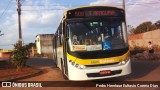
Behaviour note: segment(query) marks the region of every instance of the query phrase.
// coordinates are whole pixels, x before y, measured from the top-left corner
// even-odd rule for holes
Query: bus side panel
[[[57,47],[57,65],[62,71],[61,66],[61,60],[63,60],[63,47],[61,46],[59,47]]]

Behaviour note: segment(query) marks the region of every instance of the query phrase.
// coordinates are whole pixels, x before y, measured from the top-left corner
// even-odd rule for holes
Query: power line
[[[25,6],[85,6],[81,4],[60,4],[62,5],[56,4],[45,5],[39,4],[41,5],[22,5]],[[126,6],[134,5],[138,5],[151,4],[156,4],[160,3],[160,2],[153,2],[149,3],[135,3],[137,4],[133,3],[126,4]],[[114,4],[117,6],[123,6],[120,4]]]
[[[8,10],[12,0],[10,0],[7,6],[0,16],[0,20],[1,19],[5,12]]]
[[[5,28],[3,24],[0,24],[2,30],[3,29]]]
[[[4,16],[7,10],[9,10],[9,9],[11,6],[11,1],[13,0],[10,0],[8,3],[7,7],[6,7],[0,16],[0,19]],[[5,28],[2,22],[1,24],[1,28],[5,29]]]
[[[82,6],[79,4],[56,4],[44,5],[40,4],[38,5],[22,5],[25,6]]]
[[[20,10],[23,11],[41,11],[42,10],[47,11],[58,10],[62,10],[62,11],[67,9],[40,9],[38,10]]]
[[[151,3],[142,3],[130,4],[125,5],[128,6],[137,5],[141,5],[152,4],[156,4],[160,3],[160,2],[153,2]]]
[[[21,3],[21,5],[23,5],[25,1],[26,0],[22,0]]]
[[[64,5],[69,7],[70,6],[75,6],[73,5],[78,6],[77,4],[67,4],[69,5],[66,4],[62,5],[53,4],[49,5],[22,5],[25,6],[31,6],[35,7],[33,6],[38,7],[36,6],[40,7],[44,6],[43,7],[56,6],[64,6]],[[134,3],[127,4],[124,6],[128,6],[139,5],[148,5],[159,4],[160,2],[152,2],[150,3],[138,3],[134,4]],[[58,9],[55,8],[53,9],[45,9],[31,10],[27,10],[23,9],[22,11],[35,11],[46,10],[44,11],[49,10],[47,11],[56,10],[67,10],[65,9],[60,9],[56,8]],[[116,6],[123,6],[120,4],[115,4],[117,5],[113,5]],[[78,5],[81,6],[85,6],[83,5]]]

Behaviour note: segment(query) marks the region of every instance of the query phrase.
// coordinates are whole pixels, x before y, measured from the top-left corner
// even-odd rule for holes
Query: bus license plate
[[[111,70],[104,70],[100,71],[101,76],[102,75],[106,74],[110,74],[111,72]]]

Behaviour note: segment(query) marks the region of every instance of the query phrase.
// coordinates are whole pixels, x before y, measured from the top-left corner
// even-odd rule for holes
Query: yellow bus
[[[55,32],[53,48],[54,46],[54,59],[56,63],[56,66],[60,68],[64,77],[70,80],[90,80],[108,78],[121,76],[130,74],[131,72],[131,63],[130,58],[129,47],[127,39],[127,31],[126,26],[125,13],[124,9],[115,7],[105,6],[87,6],[85,7],[80,7],[68,10],[65,12],[60,24],[56,32]]]

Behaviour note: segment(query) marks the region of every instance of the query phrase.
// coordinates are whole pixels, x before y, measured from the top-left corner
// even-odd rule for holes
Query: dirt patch
[[[39,70],[31,68],[32,67],[28,67],[22,68],[22,69],[17,71],[16,67],[12,65],[12,64],[5,61],[0,61],[0,81],[6,81],[13,80],[24,77],[34,74],[39,72]]]
[[[137,55],[132,55],[131,58],[131,60],[160,60],[160,52],[156,52],[153,54],[149,56],[149,54],[146,50],[145,52],[136,54]]]

